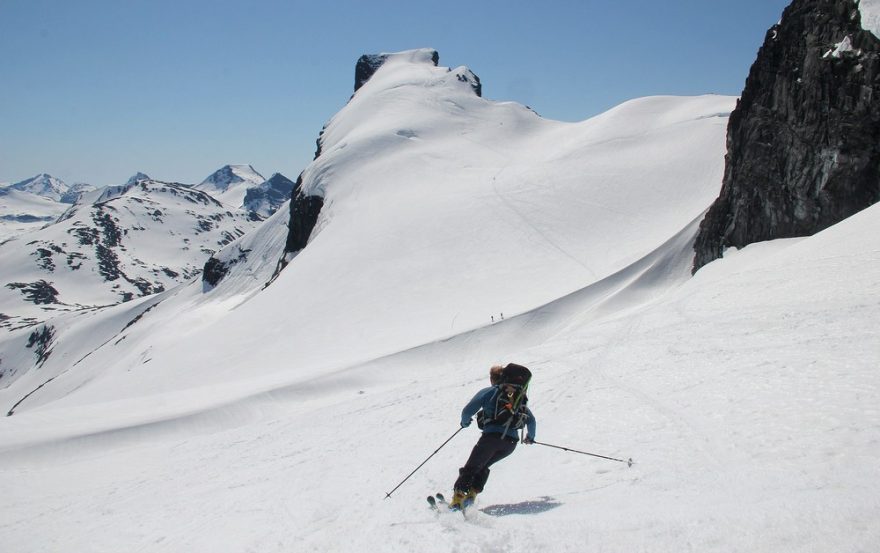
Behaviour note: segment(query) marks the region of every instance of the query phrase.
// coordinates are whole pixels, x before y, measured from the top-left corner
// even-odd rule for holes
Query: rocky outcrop
[[[212,256],[206,263],[203,270],[202,279],[205,284],[211,287],[215,287],[228,273],[232,267],[240,263],[246,262],[249,254],[251,250],[242,249],[240,245],[233,248],[233,252],[225,252],[224,259],[221,260],[218,256]]]
[[[290,206],[290,214],[289,231],[285,249],[286,252],[297,252],[305,247],[309,237],[317,222],[318,217],[325,201],[321,196],[304,194],[302,188],[302,173],[297,180]]]
[[[389,55],[383,54],[364,54],[358,60],[355,69],[355,78],[354,91],[357,92],[372,76],[386,60]]]
[[[714,202],[701,224],[695,247],[694,271],[723,255],[724,249],[771,239],[811,235],[828,227],[878,201],[880,192],[880,39],[862,28],[857,4],[851,0],[794,0],[784,13],[780,23],[770,29],[750,71],[743,94],[729,120],[725,171],[720,197]]]
[[[354,91],[357,92],[385,62],[390,56],[390,54],[365,54],[360,57],[356,63]],[[433,51],[432,59],[435,66],[439,64],[439,52]]]

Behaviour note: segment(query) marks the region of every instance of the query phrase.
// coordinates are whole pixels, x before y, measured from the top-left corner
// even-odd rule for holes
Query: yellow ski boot
[[[459,490],[454,490],[453,496],[449,504],[449,509],[457,511],[458,510],[463,510],[467,505],[465,502],[468,497],[469,493]]]

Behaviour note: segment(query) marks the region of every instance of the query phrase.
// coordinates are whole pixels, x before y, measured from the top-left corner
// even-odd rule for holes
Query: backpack
[[[528,400],[526,392],[532,374],[526,367],[511,363],[504,367],[500,382],[495,386],[496,390],[493,399],[493,409],[491,413],[481,410],[476,416],[478,427],[482,430],[487,424],[504,425],[517,430],[524,427],[528,418],[526,407]]]

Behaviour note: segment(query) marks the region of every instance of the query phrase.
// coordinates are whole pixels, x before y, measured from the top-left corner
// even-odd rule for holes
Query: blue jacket
[[[495,405],[495,394],[498,389],[497,385],[482,389],[478,392],[463,409],[461,415],[461,426],[465,427],[470,425],[472,417],[482,408],[487,414],[493,412]],[[527,406],[525,409],[528,416],[526,423],[527,433],[527,438],[535,439],[536,425],[536,421],[534,416]],[[504,434],[504,425],[498,424],[486,424],[482,430],[483,433],[487,433]],[[519,437],[516,429],[511,427],[507,429],[506,435],[517,440]]]

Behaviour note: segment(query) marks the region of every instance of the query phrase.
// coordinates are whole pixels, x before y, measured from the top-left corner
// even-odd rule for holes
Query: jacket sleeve
[[[486,395],[492,392],[493,388],[489,387],[481,390],[473,397],[463,409],[461,413],[461,426],[466,426],[470,424],[472,418],[480,409],[486,397]]]
[[[536,420],[533,414],[530,409],[526,406],[526,410],[528,417],[526,422],[527,430],[527,436],[533,440],[535,439],[536,433]]]

